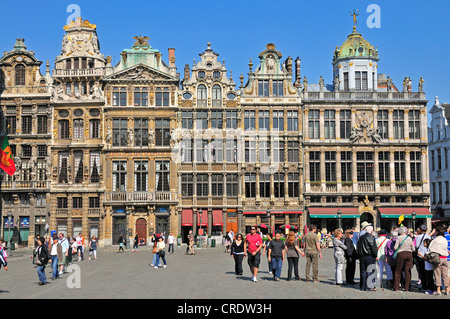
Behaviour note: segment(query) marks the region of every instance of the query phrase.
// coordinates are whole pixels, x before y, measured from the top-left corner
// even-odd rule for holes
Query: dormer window
[[[259,80],[258,83],[258,95],[261,96],[269,96],[269,81],[267,80]]]
[[[15,67],[15,84],[18,85],[25,85],[25,66],[22,64],[20,64]]]
[[[218,71],[214,71],[213,74],[213,78],[215,79],[219,79],[220,77],[220,72]]]
[[[203,71],[199,71],[198,73],[198,77],[201,79],[205,78],[205,72]]]

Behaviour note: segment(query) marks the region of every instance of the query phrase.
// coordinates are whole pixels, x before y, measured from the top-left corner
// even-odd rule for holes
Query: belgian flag
[[[7,174],[11,176],[15,173],[16,169],[14,161],[12,157],[12,155],[7,136],[5,136],[3,140],[1,145],[0,156],[1,160],[0,161],[0,168],[2,168]]]

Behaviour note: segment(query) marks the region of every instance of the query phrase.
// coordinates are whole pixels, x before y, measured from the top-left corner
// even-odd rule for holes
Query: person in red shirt
[[[260,262],[260,251],[263,246],[262,238],[260,234],[256,233],[256,227],[252,225],[251,229],[251,233],[247,234],[245,242],[244,250],[244,254],[247,258],[251,273],[252,273],[252,282],[257,282],[257,275]],[[248,253],[248,258],[247,256]]]

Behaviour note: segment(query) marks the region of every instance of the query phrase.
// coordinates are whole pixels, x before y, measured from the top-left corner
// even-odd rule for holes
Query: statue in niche
[[[392,81],[390,77],[391,76],[388,76],[386,82],[387,88],[387,92],[390,92],[392,88]]]
[[[266,58],[266,64],[268,73],[274,73],[275,71],[275,57],[274,59],[273,55],[268,55]]]
[[[97,83],[95,84],[94,84],[90,91],[91,95],[90,96],[91,99],[101,99],[103,95],[102,91]]]
[[[339,91],[340,82],[339,77],[337,74],[334,80],[334,91],[337,92]]]

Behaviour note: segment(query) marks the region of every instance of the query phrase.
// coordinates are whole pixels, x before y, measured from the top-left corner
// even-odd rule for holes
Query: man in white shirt
[[[62,246],[62,250],[64,258],[64,262],[61,263],[60,268],[59,275],[62,275],[64,270],[64,266],[66,265],[67,261],[68,252],[69,246],[69,241],[65,238],[63,233],[60,233],[59,236],[58,243]]]
[[[169,247],[168,252],[169,254],[172,249],[172,253],[174,253],[174,237],[172,232],[171,231],[168,237],[168,241]]]

